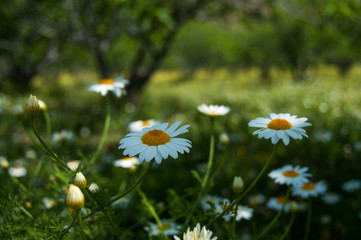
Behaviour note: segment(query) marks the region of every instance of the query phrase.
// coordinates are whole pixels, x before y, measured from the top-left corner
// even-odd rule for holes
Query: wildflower
[[[226,115],[230,110],[230,108],[226,106],[222,105],[207,105],[203,104],[199,106],[198,107],[198,111],[202,112],[202,113],[211,117],[214,117]]]
[[[183,238],[182,240],[217,240],[217,237],[210,238],[212,237],[212,233],[209,229],[208,231],[204,225],[201,229],[199,222],[191,232],[190,228],[188,228],[186,233],[183,233]],[[174,240],[181,240],[180,238],[176,236],[174,236]]]
[[[359,180],[354,179],[350,180],[346,182],[342,185],[343,190],[350,193],[355,192],[361,189],[361,181]]]
[[[135,157],[126,157],[119,160],[117,160],[114,162],[114,166],[116,167],[129,168],[134,168],[138,165],[140,164],[139,159]]]
[[[283,205],[284,205],[283,209],[285,212],[289,212],[290,208],[289,201],[285,202],[286,200],[286,198],[282,196],[282,197],[275,198],[271,198],[267,203],[267,207],[274,210],[278,211],[281,210]]]
[[[47,106],[45,102],[39,99],[38,98],[39,108],[41,111],[45,111],[47,108]]]
[[[35,115],[38,111],[39,113],[40,108],[39,103],[36,97],[32,95],[31,94],[25,106],[25,108],[26,112],[30,115]]]
[[[229,204],[230,202],[228,199],[219,197],[218,196],[206,195],[206,196],[202,198],[201,202],[201,206],[203,210],[208,210],[214,208],[216,208],[222,210],[224,205]]]
[[[5,170],[5,171],[9,169],[9,165],[10,166],[8,161],[5,157],[1,156],[0,157],[0,165],[1,169]]]
[[[328,192],[323,195],[322,199],[324,203],[332,205],[338,203],[341,199],[341,195],[338,194],[333,192]]]
[[[232,187],[234,192],[238,194],[239,193],[241,193],[244,189],[244,185],[243,181],[241,177],[236,177],[238,176],[234,177],[234,179]]]
[[[72,160],[67,162],[67,166],[72,170],[74,171],[77,170],[78,166],[79,168],[80,162],[81,161],[76,160]]]
[[[81,172],[77,172],[79,173],[76,173],[75,178],[73,183],[81,189],[82,189],[86,188],[87,184],[87,182],[85,177]]]
[[[146,120],[144,121],[140,120],[132,122],[129,125],[129,130],[132,132],[138,132],[145,128],[147,128],[151,127],[156,124],[159,124],[159,122],[152,119],[148,120]]]
[[[12,176],[17,178],[25,176],[27,174],[27,170],[23,167],[19,166],[13,166],[15,167],[10,167],[9,170],[9,174]]]
[[[325,182],[324,181],[320,181],[316,183],[311,182],[307,182],[303,184],[298,185],[294,185],[292,188],[292,195],[295,196],[299,196],[303,198],[307,198],[311,196],[315,197],[322,194],[326,192],[327,188],[327,186]]]
[[[118,98],[125,94],[126,93],[125,88],[129,81],[122,78],[122,77],[118,77],[114,79],[103,79],[98,82],[100,83],[90,85],[88,88],[88,91],[98,92],[99,93],[103,96],[104,96],[109,92],[113,92]]]
[[[99,186],[95,183],[91,183],[88,188],[92,193],[94,193],[100,190]]]
[[[174,138],[183,133],[189,132],[187,128],[191,125],[185,125],[177,130],[176,129],[182,122],[177,122],[170,126],[167,130],[168,123],[156,124],[150,128],[146,128],[139,132],[127,134],[124,139],[119,142],[120,146],[119,145],[118,149],[125,149],[123,154],[132,157],[139,154],[139,160],[149,162],[153,159],[159,164],[161,163],[162,159],[166,159],[169,155],[174,158],[178,158],[178,151],[182,154],[185,152],[189,153],[189,148],[191,148],[191,141],[187,139],[181,138]]]
[[[62,143],[73,139],[74,137],[74,135],[72,131],[68,130],[60,130],[62,131],[53,133],[52,137],[52,141],[55,143]]]
[[[53,207],[57,204],[57,200],[55,199],[45,197],[42,201],[44,206],[45,206],[46,209],[49,209]]]
[[[179,231],[180,227],[174,222],[170,219],[163,219],[161,220],[162,224],[160,225],[159,225],[156,223],[149,223],[149,226],[144,227],[144,230],[147,231],[149,236],[154,236],[162,234],[165,235],[174,235],[179,233]]]
[[[313,176],[309,173],[307,173],[308,168],[306,167],[301,168],[300,166],[293,167],[292,165],[287,165],[283,167],[282,168],[271,171],[268,175],[270,178],[274,179],[276,183],[289,185],[302,184],[308,182],[307,178]]]
[[[66,198],[66,203],[68,207],[76,211],[79,211],[84,205],[84,200],[85,202],[84,196],[82,192],[79,187],[75,186],[76,185],[71,184],[68,191]]]
[[[241,221],[239,220],[244,219],[249,220],[253,215],[253,209],[248,207],[239,205],[237,209],[237,212],[236,221]],[[225,221],[229,221],[234,217],[235,213],[235,206],[233,210],[228,214],[224,215],[223,218]],[[225,208],[224,210],[228,209],[227,208],[227,204],[224,208]]]
[[[249,127],[258,127],[262,128],[254,132],[253,131],[253,136],[258,134],[258,138],[262,138],[269,139],[271,138],[272,143],[275,144],[282,138],[284,145],[289,145],[290,137],[296,139],[302,139],[302,136],[308,137],[305,130],[302,128],[307,126],[311,126],[311,124],[306,122],[308,118],[299,118],[295,115],[291,115],[287,113],[285,114],[283,113],[279,114],[271,113],[269,118],[258,118],[253,120],[248,123]]]

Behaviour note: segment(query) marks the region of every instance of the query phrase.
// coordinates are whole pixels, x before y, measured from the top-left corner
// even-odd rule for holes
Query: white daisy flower
[[[74,171],[79,167],[80,163],[80,161],[76,160],[71,160],[67,162],[67,165],[70,169]]]
[[[191,146],[191,141],[187,139],[181,138],[175,138],[180,134],[188,132],[187,128],[191,125],[185,125],[176,130],[181,123],[182,122],[177,122],[168,128],[168,123],[156,124],[150,128],[146,128],[139,132],[127,134],[124,139],[119,142],[120,146],[119,145],[118,149],[125,149],[122,154],[132,157],[139,154],[139,160],[149,162],[153,159],[159,164],[170,155],[173,158],[178,158],[178,152],[182,154],[185,152],[189,153]]]
[[[333,192],[328,192],[323,195],[322,199],[324,203],[332,205],[337,203],[340,202],[341,198],[342,198],[341,195]]]
[[[279,211],[282,209],[283,203],[284,205],[283,211],[288,213],[290,209],[290,205],[288,200],[285,204],[285,202],[286,198],[283,196],[281,197],[268,199],[270,200],[267,203],[267,207],[274,210]]]
[[[130,168],[134,168],[138,165],[140,164],[139,159],[135,157],[126,157],[115,161],[114,164],[115,167]]]
[[[279,114],[271,113],[269,118],[259,118],[252,120],[248,123],[249,127],[258,127],[262,128],[254,132],[253,131],[253,136],[258,134],[258,138],[262,138],[269,139],[271,138],[273,144],[276,144],[282,138],[284,145],[289,145],[290,137],[296,139],[302,139],[303,136],[308,137],[303,127],[311,126],[311,124],[306,122],[308,118],[299,118],[295,115],[291,115],[287,113],[281,113]]]
[[[209,210],[213,208],[211,207],[217,208],[220,204],[224,205],[226,205],[222,203],[227,203],[231,202],[227,199],[216,196],[210,195],[206,195],[206,196],[202,198],[200,203],[203,210]]]
[[[303,198],[307,198],[312,196],[315,197],[317,196],[325,193],[327,189],[327,186],[325,182],[323,181],[316,182],[318,183],[309,182],[299,185],[294,185],[292,188],[292,195],[295,196],[299,196]]]
[[[356,179],[351,179],[353,180],[350,180],[346,182],[342,185],[343,190],[350,193],[355,192],[361,189],[361,181]]]
[[[302,167],[298,166],[294,167],[291,165],[287,165],[283,167],[282,168],[271,171],[268,175],[270,178],[274,179],[276,183],[289,185],[302,184],[308,182],[307,178],[312,176],[312,174],[308,173],[307,174],[308,168],[306,167]]]
[[[57,204],[57,200],[55,199],[45,197],[42,201],[45,208],[48,209],[52,208],[53,207]]]
[[[52,141],[55,143],[60,143],[72,140],[74,137],[74,135],[72,131],[70,130],[60,130],[62,131],[53,133],[52,137]]]
[[[160,225],[159,225],[156,223],[149,223],[149,226],[144,227],[144,230],[147,231],[149,236],[154,236],[162,234],[165,235],[175,235],[179,233],[180,228],[173,220],[169,219],[163,219],[161,220],[162,224]]]
[[[180,238],[176,236],[174,236],[174,240],[217,240],[217,237],[210,238],[212,237],[212,233],[209,229],[208,231],[204,225],[201,229],[199,222],[191,232],[190,228],[188,228],[186,233],[183,234],[183,239]]]
[[[237,211],[236,221],[241,221],[239,220],[244,219],[249,220],[253,215],[253,209],[248,207],[239,205]],[[233,219],[234,215],[235,215],[234,210],[232,212],[223,216],[223,219],[228,222],[229,221],[232,219]],[[227,208],[227,207],[228,206],[224,207]],[[235,210],[235,207],[234,208]]]
[[[109,92],[113,92],[118,98],[125,94],[126,93],[125,88],[129,81],[122,78],[122,77],[118,77],[114,79],[103,79],[98,82],[100,83],[93,84],[88,87],[88,91],[98,92],[99,93],[103,96],[104,96]]]
[[[209,105],[203,104],[199,106],[198,107],[198,111],[202,112],[202,113],[207,115],[211,117],[214,117],[226,115],[230,110],[230,108],[226,106],[222,105]]]
[[[145,128],[147,128],[151,127],[156,124],[159,124],[159,122],[152,119],[148,120],[146,120],[144,121],[140,120],[132,122],[129,124],[129,128],[130,132],[138,132]]]
[[[20,166],[13,166],[15,167],[10,167],[9,170],[9,174],[12,176],[17,178],[25,176],[27,174],[27,170],[24,167]]]

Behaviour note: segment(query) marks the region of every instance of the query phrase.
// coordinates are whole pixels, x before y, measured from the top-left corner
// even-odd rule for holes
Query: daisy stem
[[[38,133],[34,125],[34,116],[31,116],[30,119],[31,124],[33,131],[35,134],[37,138],[46,150],[49,156],[51,156],[58,164],[63,166],[65,168],[70,172],[71,172],[71,169],[60,159],[51,151],[42,139]]]
[[[9,174],[10,177],[13,182],[17,185],[25,192],[27,192],[27,188],[15,177]]]
[[[73,216],[72,222],[70,224],[67,228],[62,231],[58,237],[58,240],[61,240],[64,236],[70,229],[74,224],[76,219],[77,219],[78,216],[80,211],[77,211],[75,216]]]
[[[114,198],[105,204],[101,206],[97,209],[93,211],[89,214],[83,217],[85,219],[93,215],[97,212],[104,209],[106,207],[125,196],[130,192],[137,186],[140,184],[150,169],[153,164],[155,160],[156,159],[152,159],[149,163],[147,167],[142,174],[138,180],[129,188],[124,192],[115,196]]]
[[[156,221],[159,226],[163,225],[162,224],[162,223],[154,208],[148,200],[146,196],[140,189],[141,188],[137,188],[137,190],[142,199],[142,200],[144,204],[148,209]]]
[[[292,213],[291,219],[283,235],[280,239],[281,240],[285,239],[287,236],[290,230],[295,218],[296,214],[297,213]]]
[[[275,216],[271,222],[269,224],[260,234],[257,239],[262,238],[273,226],[278,220],[281,215],[288,200],[291,188],[291,184],[288,188],[285,199],[280,210]]]
[[[312,214],[311,198],[309,196],[308,203],[308,207],[307,218],[306,227],[305,231],[304,240],[307,240],[308,238],[309,233],[311,224]]]
[[[268,167],[271,161],[275,155],[277,151],[279,145],[279,141],[274,147],[272,152],[269,158],[258,175],[253,181],[241,195],[231,204],[229,208],[228,208],[219,215],[212,219],[210,221],[207,225],[208,226],[214,222],[215,221],[221,218],[232,209],[235,205],[239,203],[240,200],[248,194],[248,192],[252,190],[259,180],[264,174]]]
[[[236,230],[236,225],[238,210],[238,203],[237,203],[235,208],[235,212],[232,224],[232,228],[233,238],[234,240],[238,238],[236,236],[236,232],[235,228]]]
[[[86,236],[84,231],[82,221],[81,214],[78,214],[77,217],[78,221],[77,219],[79,226],[82,240],[86,240]],[[79,211],[78,211],[79,213],[81,212]]]
[[[106,116],[104,126],[103,133],[97,148],[95,153],[93,154],[91,159],[90,161],[90,165],[93,165],[98,157],[103,146],[108,135],[111,118],[110,103],[110,94],[107,94],[106,98]]]
[[[50,139],[51,131],[51,123],[48,111],[46,109],[45,111],[44,109],[43,114],[46,124],[47,139]]]

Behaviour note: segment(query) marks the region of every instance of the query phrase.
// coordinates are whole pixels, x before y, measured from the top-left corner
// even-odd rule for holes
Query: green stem
[[[305,231],[304,240],[307,240],[309,235],[310,227],[311,226],[312,212],[311,199],[309,196],[308,203],[308,209],[307,218],[306,227]]]
[[[233,216],[232,231],[233,235],[233,239],[236,239],[236,230],[235,232],[236,226],[236,222],[238,211],[238,204],[236,204],[234,218]]]
[[[76,219],[77,219],[78,216],[80,211],[77,211],[75,216],[73,217],[72,221],[68,227],[62,231],[58,237],[58,240],[61,240],[64,236],[74,224]]]
[[[294,221],[296,213],[292,213],[291,219],[283,235],[280,239],[281,240],[285,239],[289,232]]]
[[[144,204],[145,204],[152,215],[156,221],[159,226],[163,225],[162,224],[162,223],[153,206],[151,205],[146,196],[140,189],[141,188],[137,188],[137,190],[142,199]]]
[[[103,146],[108,135],[111,118],[110,103],[110,94],[107,94],[106,111],[106,115],[103,132],[102,136],[95,153],[93,154],[91,159],[90,161],[90,165],[93,165],[98,157]]]
[[[85,219],[93,215],[98,211],[101,210],[110,205],[119,199],[120,199],[125,196],[130,192],[137,186],[140,184],[150,169],[153,164],[155,160],[156,159],[154,159],[150,161],[147,167],[138,180],[129,188],[124,192],[115,196],[113,199],[108,202],[84,217],[84,219]]]
[[[258,175],[253,181],[241,195],[231,204],[229,208],[228,208],[219,215],[212,219],[210,221],[207,225],[208,226],[214,222],[215,221],[221,218],[232,209],[233,209],[234,206],[239,203],[240,200],[247,195],[249,191],[251,191],[266,171],[271,161],[275,155],[277,151],[279,145],[279,141],[274,147],[272,152],[269,158],[263,167],[261,171]]]
[[[257,239],[262,238],[273,226],[278,220],[283,211],[285,206],[288,201],[289,196],[291,188],[291,184],[288,188],[285,199],[282,205],[281,210],[277,213],[273,219],[269,224],[260,234]]]
[[[27,188],[15,177],[14,177],[9,174],[9,175],[13,182],[17,185],[25,192],[27,192]]]
[[[44,109],[43,114],[46,124],[46,131],[47,135],[46,135],[48,140],[50,139],[51,135],[51,123],[48,111],[46,109],[45,111]]]
[[[79,215],[77,217],[79,226],[82,239],[82,240],[86,240],[86,236],[84,231],[82,221],[81,214],[77,214]]]
[[[31,124],[33,131],[35,134],[37,138],[46,150],[51,157],[60,165],[67,169],[67,170],[71,172],[71,169],[60,159],[51,151],[42,139],[38,133],[34,125],[34,116],[31,116],[30,119]]]
[[[24,208],[25,207],[19,206],[20,210],[24,212],[24,214],[28,216],[31,220],[35,221],[35,220],[31,213]]]

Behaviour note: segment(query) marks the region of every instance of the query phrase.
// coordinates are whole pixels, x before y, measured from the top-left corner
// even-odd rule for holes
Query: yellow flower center
[[[302,189],[303,190],[308,191],[312,190],[316,188],[316,185],[314,183],[310,182],[303,184]]]
[[[143,121],[141,125],[143,126],[141,127],[147,127],[151,125],[148,121]]]
[[[126,161],[130,161],[134,159],[131,157],[126,157],[121,160]]]
[[[109,79],[103,79],[99,81],[99,84],[109,84],[109,85],[114,83],[115,81],[113,79],[107,78]]]
[[[154,146],[163,145],[168,142],[170,141],[170,136],[162,130],[155,129],[147,132],[143,135],[141,139],[143,143],[149,146]]]
[[[286,201],[285,197],[281,197],[277,198],[277,203],[281,204],[285,203],[285,199]],[[286,204],[288,202],[287,200]]]
[[[163,231],[167,230],[171,228],[170,224],[166,223],[162,224],[157,227],[158,230]]]
[[[273,119],[272,121],[268,123],[267,127],[271,129],[278,130],[284,130],[292,128],[292,124],[291,123],[284,119]]]
[[[288,170],[283,172],[283,176],[292,178],[295,177],[299,176],[299,173],[293,170]]]

